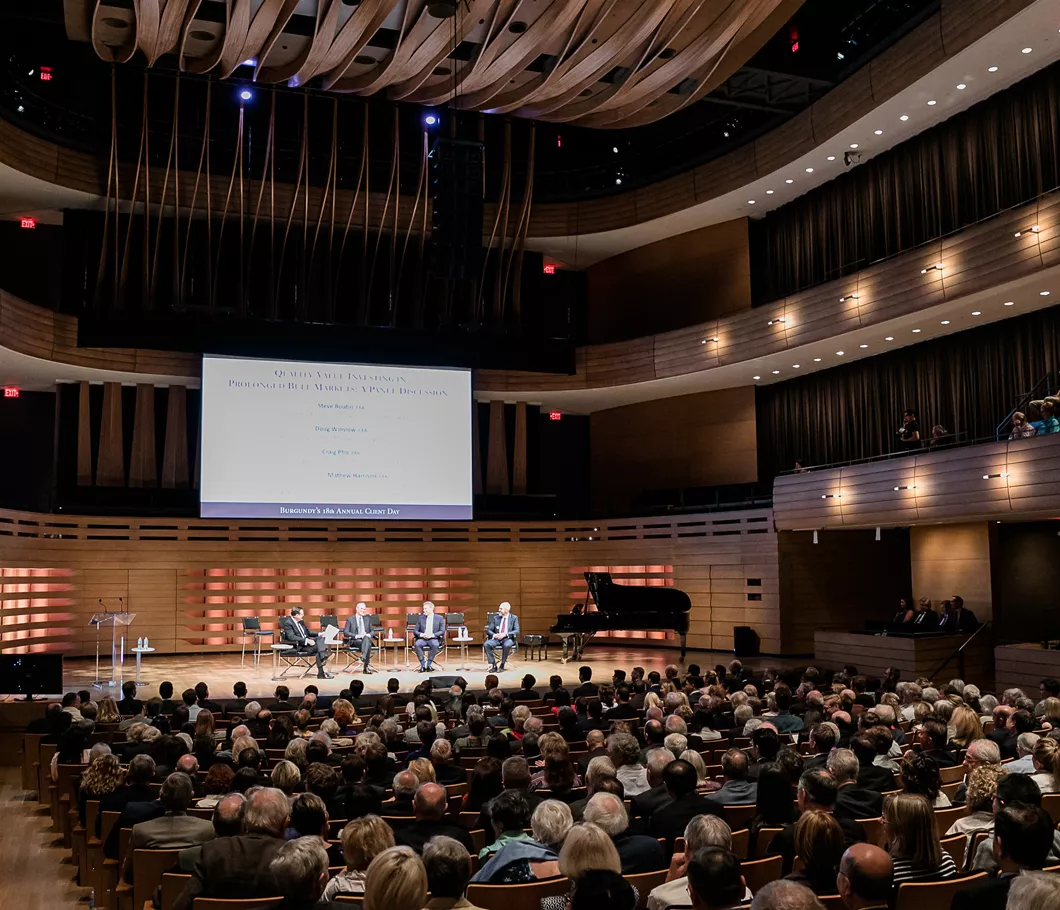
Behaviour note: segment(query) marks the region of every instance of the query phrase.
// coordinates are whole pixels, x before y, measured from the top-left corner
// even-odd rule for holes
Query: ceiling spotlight
[[[769,188],[766,192],[767,195],[771,195],[774,194],[774,190],[770,189]]]
[[[983,479],[986,480],[996,478],[1006,478],[1009,476],[1008,472],[999,472],[1001,473],[987,474],[983,474]]]
[[[747,204],[752,205],[756,204],[756,201],[753,199],[749,199],[751,200],[748,200]]]
[[[836,156],[832,155],[828,156],[826,160],[831,162],[832,161],[836,160]]]
[[[768,321],[767,325],[772,326],[774,322],[779,323],[786,323],[786,319],[783,317],[778,317]]]
[[[428,113],[424,115],[423,120],[424,125],[428,127],[433,127],[439,123],[439,118],[436,114],[432,113]]]
[[[851,143],[850,146],[851,149],[856,149],[859,147],[858,143]]]
[[[807,173],[812,173],[814,172],[814,168],[812,167],[808,167],[805,169]]]
[[[988,67],[988,72],[993,73],[997,72],[999,68],[995,65]]]
[[[904,122],[909,120],[909,116],[906,114],[904,114],[899,117],[900,121]]]
[[[1004,302],[1004,306],[1009,307],[1013,306],[1014,305],[1014,301],[1006,301],[1008,302]]]
[[[755,380],[760,380],[761,378],[761,376],[760,375],[757,375],[753,376],[754,381]]]
[[[1029,47],[1024,47],[1021,52],[1024,54],[1028,54],[1032,53],[1033,48]]]
[[[934,106],[937,104],[937,100],[929,100],[927,103],[928,106]]]
[[[839,298],[839,302],[845,302],[846,299],[850,299],[857,300],[860,296],[858,292],[855,292],[848,295]]]
[[[915,328],[911,330],[914,333],[920,333],[922,330],[919,328]]]
[[[876,129],[875,131],[874,129],[874,134],[878,136],[883,134],[883,130],[881,129]]]
[[[956,86],[957,90],[965,90],[968,86],[964,83],[960,83]]]
[[[948,325],[950,324],[950,320],[941,320],[941,324],[944,325]]]
[[[976,317],[981,315],[981,311],[976,310],[978,311],[972,311],[971,314],[972,316],[976,316]]]
[[[908,490],[914,490],[916,485],[906,485],[904,486],[895,486],[893,491]]]
[[[868,344],[863,344],[865,343],[861,344],[858,346],[862,349],[866,349],[868,348]]]
[[[786,185],[787,184],[791,184],[794,182],[793,179],[789,178],[785,180]]]
[[[778,375],[780,372],[780,370],[774,370],[771,372],[775,375]]]
[[[613,147],[613,153],[615,153],[617,154],[619,150],[617,146],[615,147]]]
[[[1045,290],[1040,292],[1039,291],[1039,295],[1045,297],[1045,296],[1049,296],[1050,292],[1051,291]]]
[[[894,340],[894,336],[886,336],[884,340],[890,342]]]
[[[837,351],[836,354],[838,356],[842,356],[844,355],[844,351],[840,350],[841,351]]]
[[[814,362],[821,362],[822,358],[818,357],[814,357],[816,358],[813,358]]]
[[[795,364],[791,367],[794,369],[798,369],[800,368],[800,364]]]
[[[253,95],[252,91],[249,89],[242,89],[239,93],[239,98],[243,101],[248,101],[252,99]]]

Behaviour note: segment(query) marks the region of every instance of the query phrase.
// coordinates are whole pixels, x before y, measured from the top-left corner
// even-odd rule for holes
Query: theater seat
[[[937,910],[950,907],[953,896],[970,885],[986,879],[987,875],[984,871],[975,875],[938,882],[924,883],[906,883],[899,885],[894,910]]]

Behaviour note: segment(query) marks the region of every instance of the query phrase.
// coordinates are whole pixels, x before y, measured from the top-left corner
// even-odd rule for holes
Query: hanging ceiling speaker
[[[432,0],[428,4],[427,8],[428,14],[435,18],[442,19],[455,17],[457,10],[458,0]]]

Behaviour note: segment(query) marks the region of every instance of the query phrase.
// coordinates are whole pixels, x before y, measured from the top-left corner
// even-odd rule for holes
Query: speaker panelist
[[[430,601],[424,601],[422,609],[422,613],[417,619],[417,623],[414,635],[414,648],[420,663],[420,672],[436,672],[433,661],[441,648],[445,631],[445,618],[435,614],[435,605]],[[427,655],[426,665],[424,659],[425,651]]]
[[[374,640],[378,627],[373,626],[374,617],[367,612],[367,608],[365,602],[358,602],[355,609],[355,615],[347,618],[343,630],[344,639],[351,651],[360,651],[363,665],[363,669],[366,674],[377,672],[370,667],[370,662]]]
[[[294,645],[294,653],[307,655],[315,652],[318,678],[333,678],[324,671],[324,664],[327,659],[326,644],[323,635],[311,635],[304,623],[304,612],[301,607],[295,606],[290,610],[290,615],[281,619],[281,641]]]
[[[518,617],[511,613],[511,606],[509,602],[502,602],[499,606],[496,614],[487,622],[485,647],[490,664],[489,672],[498,672],[497,649],[501,651],[500,671],[504,670],[508,655],[516,646],[520,628]]]

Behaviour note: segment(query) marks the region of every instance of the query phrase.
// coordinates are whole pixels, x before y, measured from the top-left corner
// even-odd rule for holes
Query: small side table
[[[407,638],[398,638],[390,636],[379,641],[379,643],[382,647],[383,659],[384,666],[386,662],[386,646],[390,644],[393,648],[393,658],[394,666],[397,667],[400,661],[398,653],[399,648],[404,648],[407,643]]]
[[[152,647],[137,647],[130,650],[136,654],[136,674],[135,683],[136,687],[142,687],[147,685],[146,681],[141,681],[141,660],[143,654],[154,653],[156,649]]]
[[[467,671],[471,669],[469,665],[468,650],[469,645],[474,644],[474,639],[469,636],[464,637],[455,637],[450,640],[451,644],[459,645],[461,665],[455,668],[456,669]]]
[[[272,679],[275,681],[283,680],[287,678],[285,675],[279,673],[279,658],[280,652],[291,650],[294,646],[290,644],[277,643],[270,646],[273,653],[273,675]]]

